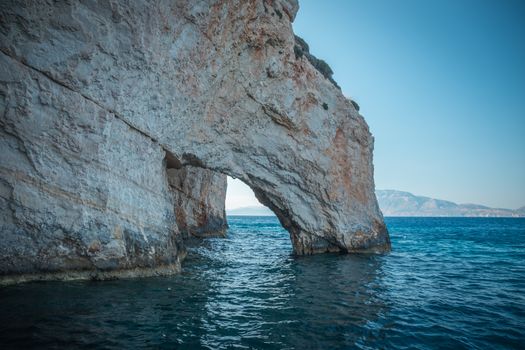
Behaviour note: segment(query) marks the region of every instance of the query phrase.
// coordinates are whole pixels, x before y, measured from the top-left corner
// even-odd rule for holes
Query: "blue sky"
[[[418,1],[414,0],[319,1],[303,0],[293,26],[296,33],[307,41],[313,54],[327,61],[334,71],[334,77],[345,94],[358,102],[375,138],[374,162],[376,187],[380,189],[396,189],[462,203],[475,203],[498,207],[516,208],[525,205],[525,1],[495,0]],[[242,185],[230,180],[229,198],[238,194],[251,195]]]

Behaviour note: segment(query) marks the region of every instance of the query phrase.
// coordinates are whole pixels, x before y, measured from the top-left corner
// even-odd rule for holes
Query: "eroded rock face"
[[[183,208],[187,227],[202,222],[173,192],[166,167],[166,151],[188,172],[200,173],[204,181],[199,186],[210,187],[222,174],[205,184],[205,177],[214,172],[240,178],[251,187],[261,201],[273,210],[290,233],[296,254],[332,251],[382,251],[390,249],[388,234],[374,194],[372,157],[373,139],[362,116],[333,83],[320,73],[305,56],[297,57],[291,23],[297,11],[296,1],[217,1],[75,1],[54,3],[2,1],[0,24],[0,143],[0,209],[2,218],[0,252],[0,274],[12,274],[66,271],[115,271],[125,269],[158,269],[162,272],[178,270],[184,250],[175,208]]]
[[[1,101],[0,156],[0,213],[1,217],[0,274],[55,273],[67,270],[88,271],[91,277],[106,276],[108,271],[137,268],[136,274],[142,274],[142,269],[157,269],[168,273],[179,270],[183,249],[173,210],[175,203],[169,189],[164,161],[165,151],[154,142],[115,117],[112,113],[9,57],[2,54],[0,58]]]
[[[225,207],[225,201],[227,185],[226,175],[212,171],[192,166],[184,166],[179,169],[173,168],[168,169],[168,182],[175,198],[175,214],[178,227],[183,238],[198,237],[224,236],[228,227],[226,220]]]

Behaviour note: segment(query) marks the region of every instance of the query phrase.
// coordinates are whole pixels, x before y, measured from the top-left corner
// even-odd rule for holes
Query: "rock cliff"
[[[273,210],[289,233],[297,255],[331,251],[386,251],[391,245],[374,193],[372,157],[373,139],[356,105],[344,97],[321,60],[315,61],[302,43],[297,44],[291,25],[299,5],[294,0],[116,1],[80,1],[56,2],[3,0],[0,15],[0,161],[0,272],[4,281],[35,278],[104,277],[178,272],[185,251],[182,236],[224,232],[225,173],[249,184],[260,201]]]

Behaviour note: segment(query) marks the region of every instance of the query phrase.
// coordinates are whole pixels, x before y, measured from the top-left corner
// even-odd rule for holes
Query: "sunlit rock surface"
[[[176,163],[178,168],[189,166],[183,178],[196,182],[212,179],[210,184],[199,183],[214,196],[224,196],[224,189],[210,189],[227,174],[242,180],[252,188],[260,201],[273,210],[290,234],[297,255],[331,251],[388,251],[389,239],[374,193],[372,157],[373,139],[363,118],[331,79],[330,71],[306,55],[298,55],[291,23],[298,8],[296,1],[82,1],[56,2],[3,0],[0,17],[0,143],[0,207],[1,213],[0,274],[7,275],[58,273],[74,278],[83,275],[105,278],[113,274],[171,273],[178,270],[184,254],[183,237],[202,224],[191,204],[181,202],[169,180],[169,163]],[[222,199],[206,199],[206,192],[191,188],[190,194],[197,190],[206,203],[218,203]],[[224,204],[213,211],[219,219]],[[217,221],[206,221],[213,229]]]

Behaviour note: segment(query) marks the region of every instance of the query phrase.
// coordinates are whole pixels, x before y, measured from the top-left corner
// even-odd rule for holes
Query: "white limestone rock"
[[[0,251],[1,275],[66,271],[112,271],[174,266],[177,271],[185,251],[174,211],[181,206],[169,185],[165,159],[167,152],[183,167],[188,166],[240,178],[253,189],[259,199],[275,212],[290,235],[297,255],[329,251],[386,251],[391,245],[374,193],[372,156],[373,139],[363,118],[339,89],[316,69],[306,57],[295,57],[295,40],[291,25],[298,7],[296,1],[138,1],[49,2],[5,0],[0,11],[0,143],[0,214],[2,218]]]

